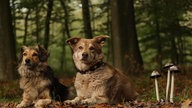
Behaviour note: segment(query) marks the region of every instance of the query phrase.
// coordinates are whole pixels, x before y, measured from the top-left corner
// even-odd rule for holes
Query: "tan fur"
[[[20,88],[23,89],[23,99],[21,103],[17,105],[17,108],[21,108],[30,106],[34,105],[35,108],[42,108],[46,105],[50,104],[52,100],[52,96],[51,92],[53,86],[51,85],[58,84],[57,80],[54,77],[51,68],[48,66],[47,61],[49,55],[47,51],[43,48],[41,46],[37,45],[38,46],[29,47],[25,47],[27,46],[22,47],[20,53],[20,63],[18,69],[18,71],[21,77],[20,80]],[[58,86],[61,87],[61,85]]]
[[[18,71],[21,77],[20,80],[20,88],[23,89],[23,99],[21,103],[17,105],[17,108],[20,108],[30,106],[33,104],[36,104],[34,105],[36,108],[40,108],[47,104],[51,103],[51,98],[50,89],[51,81],[50,79],[45,77],[43,72],[47,72],[46,70],[48,66],[47,64],[47,60],[41,62],[39,58],[38,46],[34,47],[22,47],[21,56],[21,62],[19,66]],[[30,61],[29,63],[25,61],[28,59]]]
[[[76,75],[75,83],[74,84],[76,89],[77,95],[76,99],[64,101],[67,103],[78,104],[78,103],[85,104],[106,103],[116,103],[124,101],[132,100],[136,98],[137,93],[134,89],[126,76],[121,72],[116,69],[110,65],[106,63],[105,63],[94,70],[88,70],[91,68],[97,63],[102,61],[103,57],[102,50],[101,50],[106,38],[108,38],[108,36],[98,36],[92,39],[76,38],[72,38],[68,40],[67,41],[67,42],[71,47],[73,50],[73,59],[76,66],[76,67],[79,71]],[[87,55],[83,57],[83,54]]]

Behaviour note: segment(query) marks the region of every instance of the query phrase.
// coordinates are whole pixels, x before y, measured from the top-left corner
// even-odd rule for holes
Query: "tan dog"
[[[18,69],[18,71],[21,77],[20,82],[20,88],[23,89],[23,99],[21,103],[17,105],[17,108],[21,108],[31,106],[34,104],[35,108],[42,108],[46,105],[50,103],[52,99],[63,101],[67,98],[68,92],[67,87],[66,87],[59,83],[59,81],[53,76],[53,72],[51,68],[48,66],[47,61],[47,60],[49,56],[48,52],[43,48],[41,46],[37,45],[38,46],[29,47],[25,47],[27,46],[22,47],[20,53],[20,61]]]
[[[76,89],[77,95],[76,99],[64,101],[66,102],[64,103],[73,104],[79,104],[77,103],[84,104],[107,103],[116,103],[124,101],[132,100],[136,98],[137,93],[131,85],[127,77],[122,73],[110,65],[106,63],[103,62],[103,59],[102,48],[106,39],[110,37],[106,36],[97,36],[92,39],[76,38],[67,39],[69,40],[65,41],[70,45],[73,51],[73,59],[78,72],[76,75],[76,77],[74,85]]]

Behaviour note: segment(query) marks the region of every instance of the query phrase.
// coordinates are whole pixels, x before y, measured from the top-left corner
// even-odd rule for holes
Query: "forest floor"
[[[53,102],[49,105],[45,107],[48,108],[182,108],[192,108],[192,73],[179,73],[175,75],[175,79],[174,98],[174,103],[168,103],[164,102],[165,98],[166,79],[166,75],[163,74],[161,78],[158,79],[159,89],[159,91],[161,102],[157,102],[156,99],[155,89],[154,80],[149,78],[150,74],[151,73],[147,73],[144,75],[140,75],[135,78],[132,77],[131,80],[135,84],[137,92],[139,93],[138,99],[134,101],[127,102],[121,103],[115,105],[103,104],[89,105],[91,106],[85,105],[65,105],[61,102]],[[22,92],[23,91],[19,89],[19,85],[18,80],[14,81],[0,81],[0,108],[15,108],[17,104],[21,101]],[[73,83],[73,78],[63,78],[59,80],[64,84],[70,87]]]
[[[63,103],[59,102],[53,102],[49,105],[45,106],[45,108],[182,108],[180,107],[185,108],[192,108],[191,101],[192,103],[192,101],[188,100],[186,102],[182,103],[171,103],[159,102],[161,103],[157,102],[146,102],[138,101],[130,102],[126,102],[123,104],[114,104],[116,105],[102,104],[89,105],[64,105]],[[6,103],[0,103],[0,108],[16,108],[17,103],[8,102]],[[34,107],[29,107],[32,108]]]

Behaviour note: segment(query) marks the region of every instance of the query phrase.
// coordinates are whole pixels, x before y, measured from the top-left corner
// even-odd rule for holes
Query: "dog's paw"
[[[24,108],[28,106],[29,106],[29,105],[23,102],[22,102],[15,107],[17,108]]]
[[[37,101],[34,106],[36,107],[34,108],[43,108],[47,105],[48,105],[52,102],[51,99],[41,99]]]
[[[78,103],[78,101],[72,100],[68,100],[64,101],[64,104],[67,105],[77,105]]]
[[[15,107],[18,108],[24,108],[25,106],[21,104],[19,104]]]
[[[72,100],[68,100],[64,101],[64,104],[75,105],[79,104],[81,100],[81,98],[77,97],[76,98]]]
[[[96,103],[96,99],[89,98],[89,99],[82,100],[81,103],[82,104],[91,105]]]

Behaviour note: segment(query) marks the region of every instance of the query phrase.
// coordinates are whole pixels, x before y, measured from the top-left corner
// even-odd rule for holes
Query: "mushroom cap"
[[[151,74],[150,78],[156,78],[161,77],[161,76],[157,70],[154,70]]]
[[[170,69],[169,67],[170,71],[175,73],[180,72],[180,71],[177,66],[174,65],[170,67]]]
[[[173,63],[166,63],[164,67],[163,68],[163,69],[167,69],[174,65]]]

